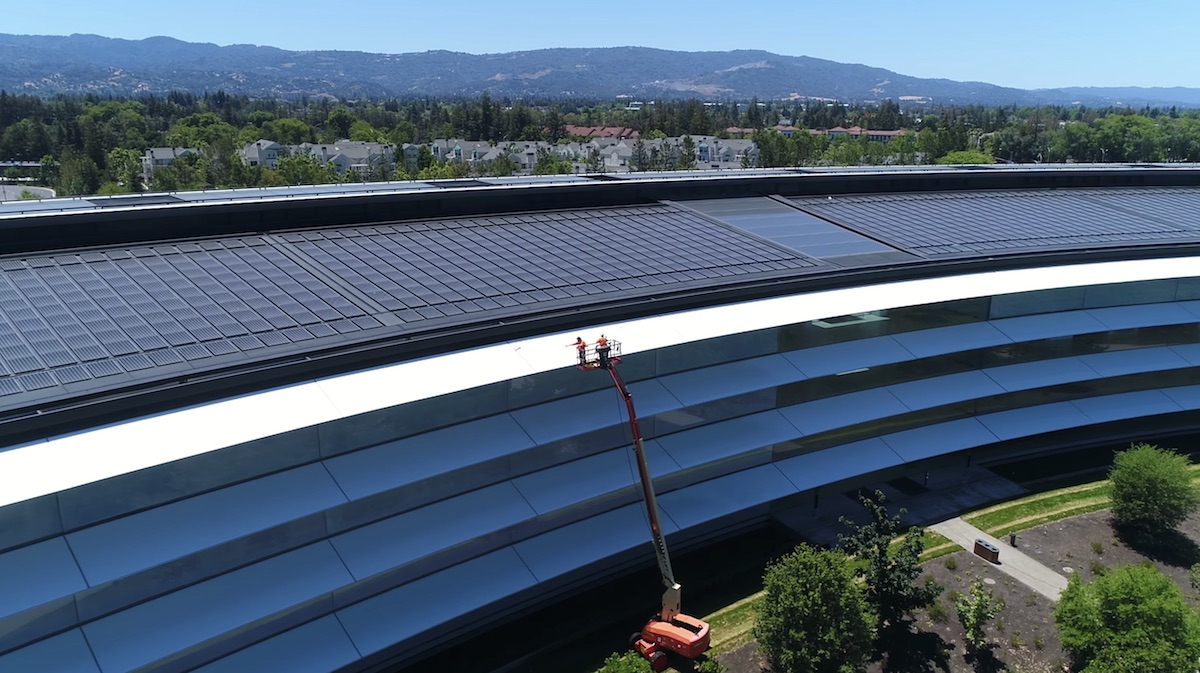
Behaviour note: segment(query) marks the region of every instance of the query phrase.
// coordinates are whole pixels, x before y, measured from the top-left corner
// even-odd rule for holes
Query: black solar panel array
[[[714,225],[690,213],[661,205],[649,207],[488,217],[427,223],[364,227],[290,234],[283,238],[349,286],[356,287],[406,323],[500,308],[619,292],[683,282],[710,280],[753,273],[795,270],[817,264],[793,252]]]
[[[793,199],[802,209],[924,256],[958,255],[1067,246],[1097,246],[1195,239],[1200,228],[1200,190],[1189,188],[1159,188],[1132,190],[1014,191],[822,197]]]
[[[0,398],[0,407],[66,395],[86,387],[187,374],[229,361],[241,362],[284,352],[282,346],[313,347],[386,325],[395,326],[557,300],[621,293],[693,281],[714,282],[747,274],[788,272],[816,266],[816,262],[667,205],[348,228],[273,236],[244,237],[0,260]]]

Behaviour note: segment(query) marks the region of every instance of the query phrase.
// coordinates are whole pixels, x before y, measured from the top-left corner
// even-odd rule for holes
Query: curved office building
[[[621,341],[669,540],[693,547],[779,516],[812,517],[821,492],[1005,456],[1200,429],[1200,172],[1190,166],[729,174],[391,185],[321,191],[272,190],[0,205],[0,222],[12,235],[0,269],[0,671],[351,671],[375,669],[425,656],[482,628],[652,561],[621,406],[605,373],[577,371],[571,341],[605,334]]]

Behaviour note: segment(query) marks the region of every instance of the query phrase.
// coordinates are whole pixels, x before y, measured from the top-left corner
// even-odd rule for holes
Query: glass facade
[[[323,660],[340,667],[354,647],[363,655],[413,644],[426,630],[522,604],[545,582],[581,578],[617,558],[640,563],[650,557],[631,461],[624,407],[605,373],[564,368],[353,417],[197,458],[222,467],[196,479],[178,462],[89,486],[56,501],[19,510],[57,519],[57,529],[25,525],[0,555],[0,581],[10,587],[0,608],[0,661],[45,661],[48,639],[62,639],[65,657],[81,628],[103,670],[127,670],[190,650],[196,664],[227,671],[298,641],[296,634],[328,631],[334,614],[345,627]],[[633,393],[668,532],[694,540],[769,516],[772,505],[838,481],[1042,433],[1200,410],[1196,368],[1200,361],[1200,285],[1191,279],[1024,293],[839,316],[689,343],[630,356],[621,366]],[[122,490],[158,479],[166,482],[133,497]],[[260,583],[271,587],[264,600],[244,601]],[[165,636],[154,626],[189,614]],[[251,621],[260,629],[253,644],[240,631]],[[95,498],[101,514],[87,513],[85,496]]]

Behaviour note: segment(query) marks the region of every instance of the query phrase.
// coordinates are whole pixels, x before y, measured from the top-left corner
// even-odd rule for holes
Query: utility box
[[[995,564],[999,564],[999,555],[1000,551],[997,546],[983,539],[976,539],[974,545],[974,553],[985,560]]]

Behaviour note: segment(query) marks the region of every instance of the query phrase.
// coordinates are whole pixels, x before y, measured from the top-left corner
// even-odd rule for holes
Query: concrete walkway
[[[1003,543],[966,522],[959,517],[951,519],[929,526],[928,529],[937,532],[969,551],[973,551],[975,539],[982,539],[990,542],[1000,549],[1000,564],[994,564],[996,568],[1021,582],[1035,591],[1056,602],[1062,591],[1066,589],[1068,582],[1066,578],[1025,554],[1018,548],[1011,547],[1007,542]]]

